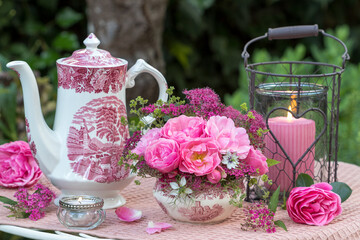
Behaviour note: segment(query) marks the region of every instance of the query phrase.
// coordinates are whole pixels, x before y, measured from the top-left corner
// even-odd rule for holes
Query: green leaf
[[[50,1],[46,0],[37,0],[37,4],[43,8],[44,8],[49,11],[55,11],[55,13],[57,9],[56,9],[58,6],[58,1],[60,0],[54,0]]]
[[[281,206],[283,210],[286,210],[286,203],[287,201],[286,192],[284,189],[283,196],[283,202],[282,206]]]
[[[287,230],[286,226],[283,221],[279,220],[275,221],[274,222],[275,225],[280,227],[284,229],[286,232]]]
[[[340,182],[335,182],[331,183],[331,185],[333,187],[332,191],[336,193],[340,196],[342,202],[346,201],[350,196],[352,194],[352,190],[346,183]]]
[[[269,202],[268,207],[273,213],[275,213],[277,209],[279,199],[280,187],[280,185],[272,195]]]
[[[17,90],[16,85],[13,81],[10,86],[6,87],[4,87],[0,85],[0,131],[3,135],[3,136],[12,141],[14,141],[18,139],[17,135],[16,114],[16,102]]]
[[[24,26],[23,28],[27,35],[31,35],[29,36],[36,35],[40,35],[42,31],[44,31],[45,26],[44,25],[43,23],[37,21],[30,18],[25,21]]]
[[[67,32],[61,32],[54,40],[52,43],[55,49],[60,50],[67,50],[71,51],[76,49],[79,48],[79,45],[77,37],[75,34]]]
[[[184,69],[189,69],[190,64],[189,59],[193,51],[191,47],[189,45],[182,43],[178,41],[173,41],[170,47],[170,53],[177,59]]]
[[[296,180],[296,187],[308,187],[314,184],[314,182],[312,178],[307,174],[303,173],[299,174]]]
[[[61,27],[66,29],[72,26],[83,18],[82,14],[79,13],[75,11],[71,8],[69,7],[67,7],[63,9],[56,15],[56,23]]]
[[[17,202],[6,197],[2,196],[0,196],[0,201],[6,204],[12,205],[16,205],[17,203]]]
[[[268,159],[266,160],[268,167],[270,167],[276,165],[280,163],[281,162],[274,159]]]

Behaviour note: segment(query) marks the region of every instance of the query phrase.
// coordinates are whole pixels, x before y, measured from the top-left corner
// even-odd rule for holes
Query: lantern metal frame
[[[293,93],[296,97],[297,106],[295,112],[289,110],[283,107],[276,107],[262,114],[266,123],[267,129],[269,129],[268,121],[270,116],[274,111],[281,110],[289,112],[296,118],[299,118],[309,111],[316,111],[324,118],[324,127],[314,142],[299,159],[293,162],[276,137],[271,130],[266,134],[270,134],[279,148],[279,152],[284,155],[284,158],[291,163],[293,170],[289,175],[292,183],[292,187],[295,187],[297,173],[296,168],[306,154],[310,152],[312,148],[323,135],[326,135],[326,150],[327,159],[324,158],[327,177],[323,177],[313,176],[318,180],[330,182],[337,181],[337,173],[338,165],[337,161],[339,144],[338,143],[338,135],[340,94],[341,76],[345,69],[346,62],[350,59],[346,45],[339,39],[327,33],[316,25],[304,25],[269,29],[264,35],[253,39],[247,42],[242,53],[244,60],[244,66],[248,76],[249,84],[249,90],[250,110],[256,110],[256,105],[259,104],[256,95],[260,88],[269,84],[281,86],[281,85],[292,84]],[[338,65],[327,63],[307,61],[276,61],[252,63],[248,62],[250,55],[248,51],[249,46],[255,42],[266,38],[269,40],[292,39],[310,37],[317,37],[319,33],[336,41],[344,48],[344,52],[342,56],[342,64]],[[304,84],[312,84],[324,86],[327,92],[326,100],[327,102],[326,110],[315,107],[304,109],[300,112],[301,105],[304,92]],[[274,97],[281,97],[282,91],[273,91]],[[246,192],[249,193],[249,186]]]

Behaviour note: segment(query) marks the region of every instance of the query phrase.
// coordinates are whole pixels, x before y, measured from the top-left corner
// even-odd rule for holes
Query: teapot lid
[[[73,66],[96,67],[112,67],[119,66],[127,64],[127,61],[125,60],[113,57],[109,52],[105,50],[99,49],[97,47],[100,43],[99,39],[95,36],[92,32],[83,42],[87,48],[74,51],[70,57],[59,59],[57,62],[61,64]]]

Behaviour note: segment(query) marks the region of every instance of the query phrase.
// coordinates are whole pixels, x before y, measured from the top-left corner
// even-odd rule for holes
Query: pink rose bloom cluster
[[[325,182],[315,184],[309,187],[297,187],[292,190],[287,201],[287,210],[290,217],[294,222],[304,224],[321,226],[330,223],[336,216],[340,215],[342,211],[341,204],[341,199],[339,195],[331,191],[333,186]]]
[[[266,159],[259,150],[255,150],[250,144],[250,141],[245,129],[240,127],[236,127],[233,120],[224,116],[212,116],[207,121],[200,117],[189,117],[181,114],[181,116],[169,119],[165,125],[161,128],[154,128],[148,131],[141,139],[134,150],[132,152],[144,157],[147,165],[163,173],[167,173],[172,176],[180,171],[180,172],[193,174],[197,176],[206,176],[210,182],[216,183],[227,176],[221,164],[223,155],[229,153],[235,153],[238,159],[241,159],[245,163],[252,166],[257,169],[259,174],[265,174],[268,170]]]
[[[42,173],[39,167],[32,154],[28,143],[23,141],[14,141],[16,142],[7,143],[0,146],[0,185],[6,187],[10,188],[23,187],[28,187],[33,185],[39,180],[42,175]]]

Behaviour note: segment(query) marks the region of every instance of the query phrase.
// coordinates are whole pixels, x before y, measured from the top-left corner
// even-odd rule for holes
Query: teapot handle
[[[168,87],[167,83],[163,75],[156,69],[147,63],[142,59],[138,59],[134,65],[128,70],[126,77],[126,88],[131,88],[135,86],[135,78],[141,73],[148,73],[152,75],[154,77],[158,84],[159,88],[159,95],[158,100],[161,100],[160,99],[165,102],[168,100],[168,95],[165,91],[169,88]],[[156,119],[151,116],[145,116],[142,120],[145,124],[149,124],[155,120]]]

